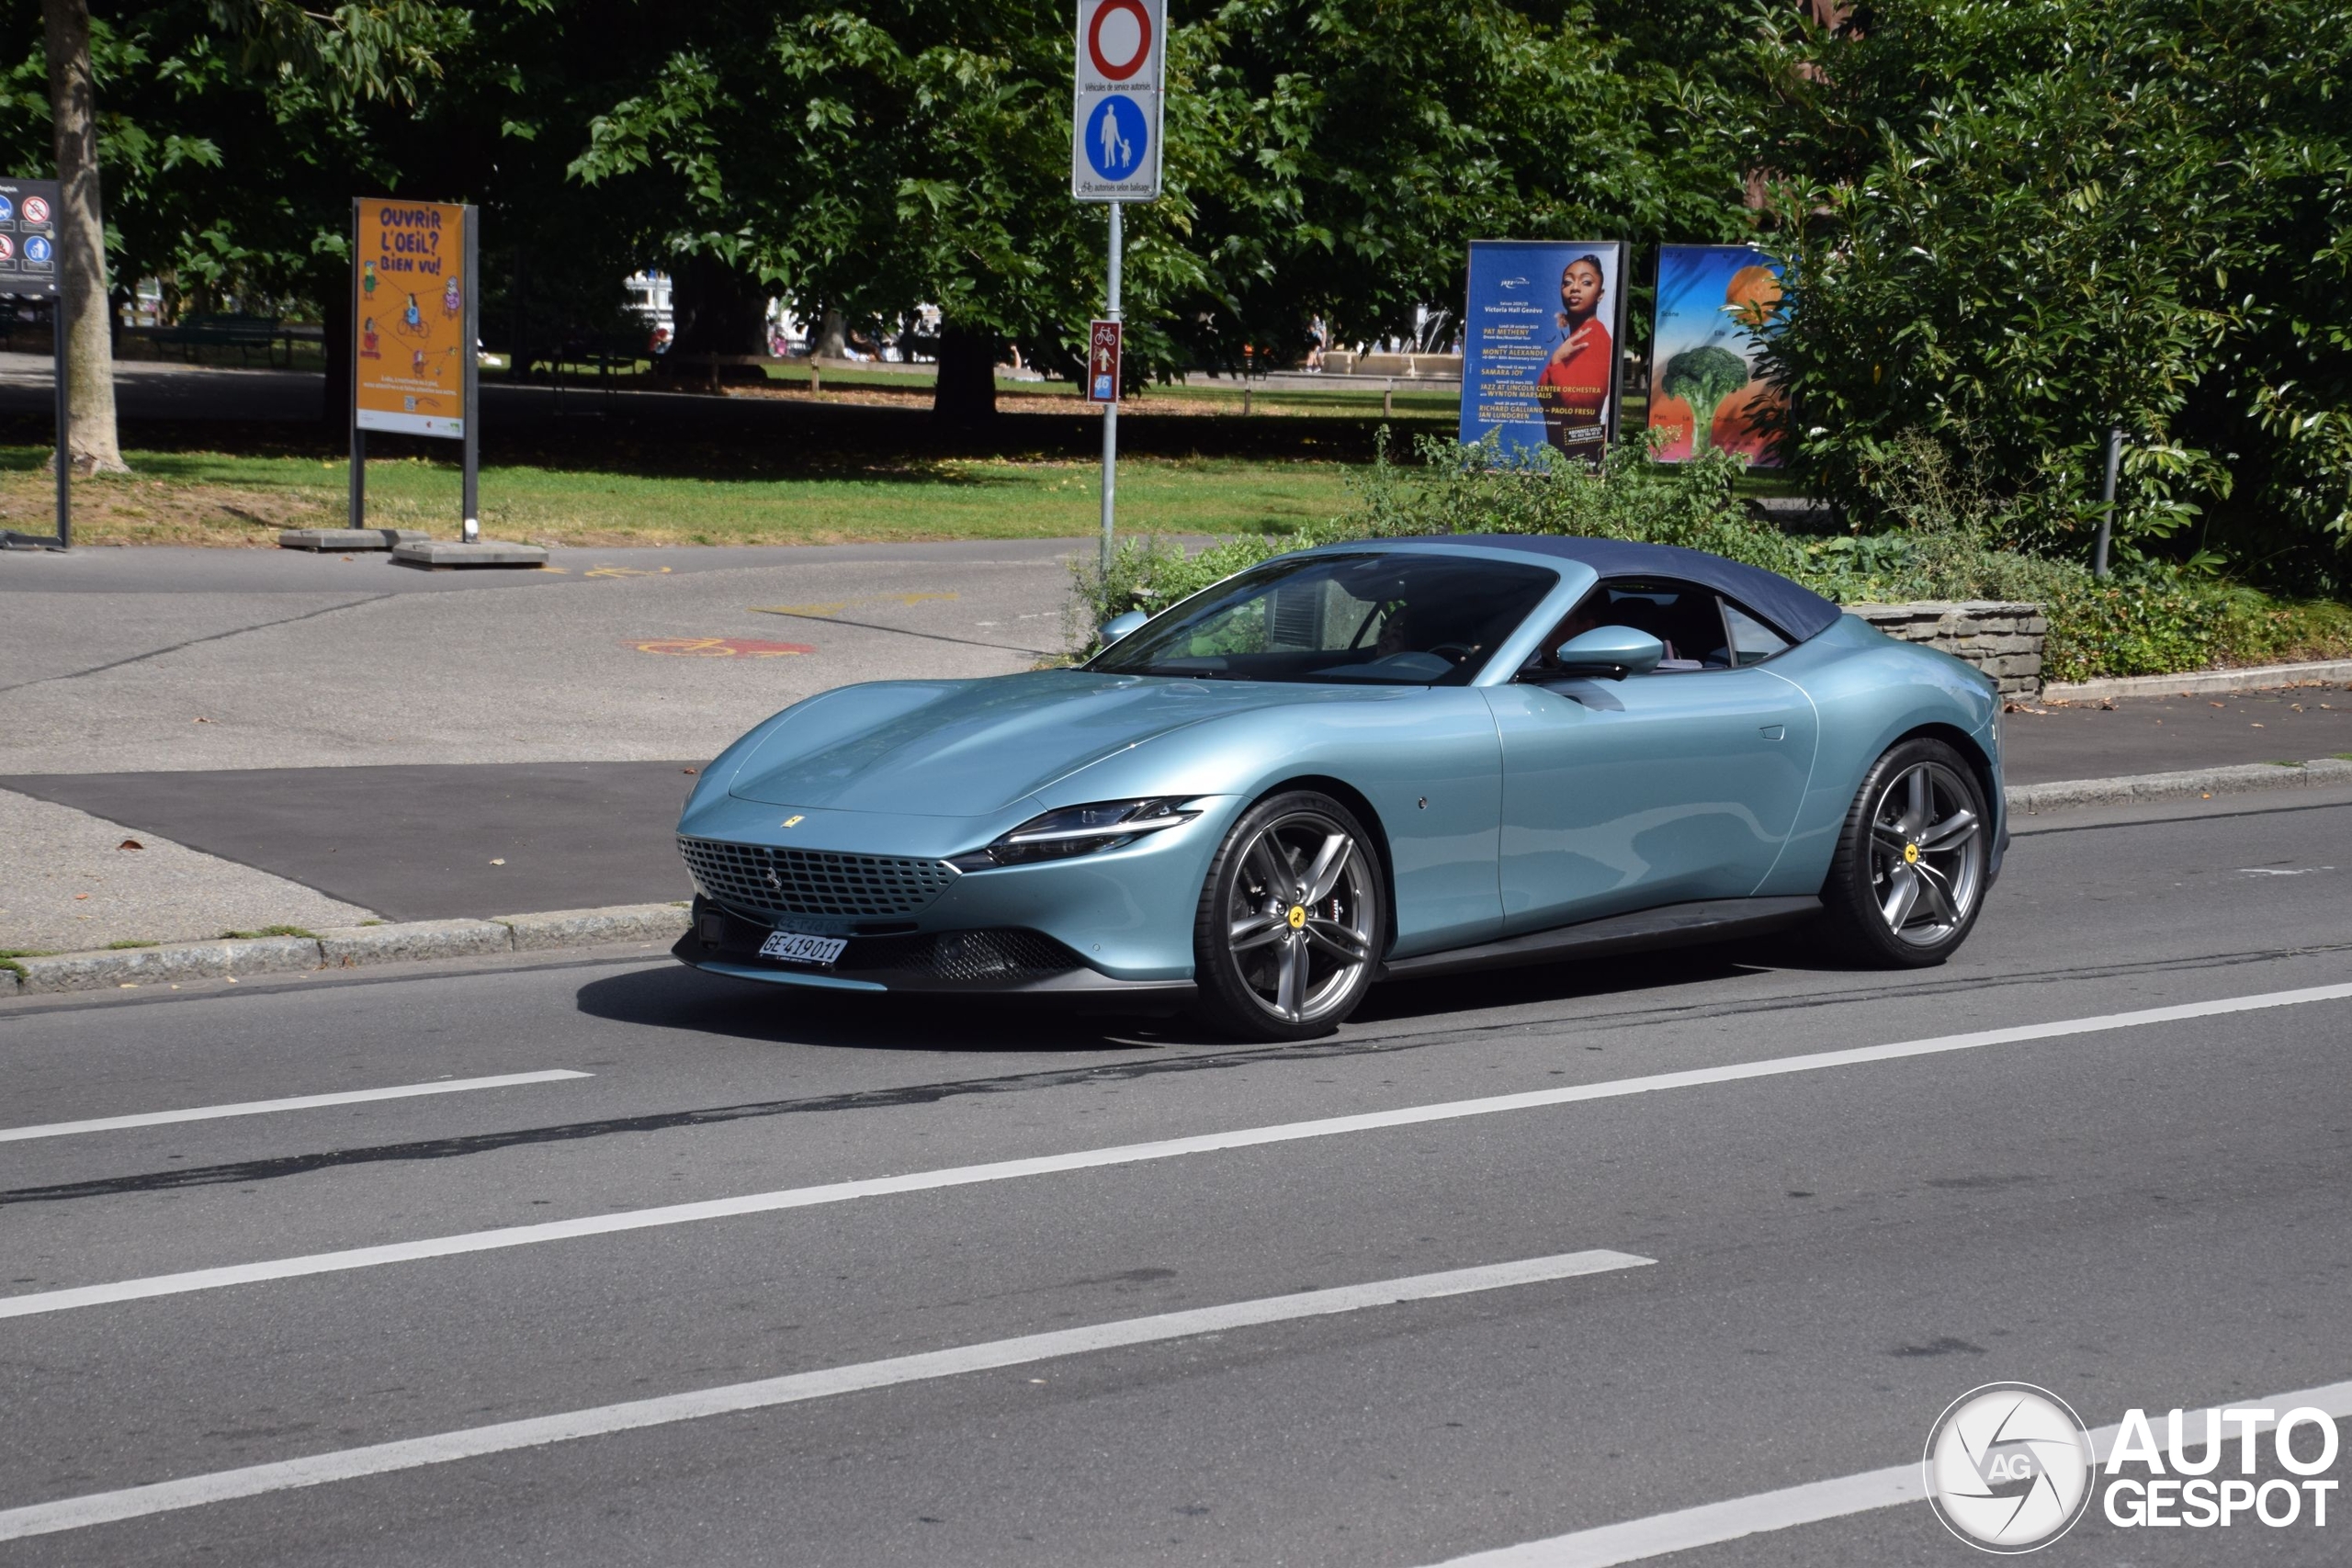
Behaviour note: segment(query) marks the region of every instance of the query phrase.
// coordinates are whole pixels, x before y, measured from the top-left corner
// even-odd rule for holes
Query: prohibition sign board
[[[1072,196],[1080,200],[1117,202],[1155,199],[1160,195],[1162,87],[1165,39],[1165,0],[1078,0],[1071,180]]]
[[[1097,73],[1110,82],[1125,83],[1152,60],[1157,30],[1150,14],[1141,0],[1104,0],[1095,7],[1087,28],[1086,42],[1089,60]]]

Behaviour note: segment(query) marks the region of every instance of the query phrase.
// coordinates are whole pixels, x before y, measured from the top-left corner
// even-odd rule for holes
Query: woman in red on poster
[[[1536,397],[1550,444],[1560,452],[1598,462],[1606,446],[1606,427],[1602,418],[1610,393],[1614,359],[1611,333],[1598,316],[1606,286],[1598,256],[1589,255],[1575,259],[1564,268],[1561,280],[1562,310],[1556,319],[1566,333],[1537,379]]]

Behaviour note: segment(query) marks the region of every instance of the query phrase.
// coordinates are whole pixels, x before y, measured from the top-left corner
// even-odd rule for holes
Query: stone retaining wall
[[[1967,661],[1997,680],[2003,697],[2031,699],[2040,694],[2048,624],[2042,605],[2034,603],[1971,601],[1848,605],[1843,609],[1894,637],[1928,644]]]

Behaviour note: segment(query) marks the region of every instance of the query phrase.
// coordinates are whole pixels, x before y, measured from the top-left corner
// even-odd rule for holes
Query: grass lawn
[[[1091,462],[915,458],[893,467],[850,475],[714,480],[532,467],[485,467],[481,482],[483,531],[487,536],[577,545],[749,544],[1085,536],[1099,526],[1099,468]],[[75,543],[271,546],[280,528],[344,525],[348,469],[343,460],[132,450],[132,474],[75,482]],[[1125,534],[1276,532],[1344,510],[1346,466],[1331,462],[1130,457],[1119,465],[1119,525]],[[454,463],[395,458],[368,464],[369,525],[414,527],[456,536],[460,477]],[[0,446],[0,525],[31,534],[51,530],[52,483],[40,472],[45,449]]]

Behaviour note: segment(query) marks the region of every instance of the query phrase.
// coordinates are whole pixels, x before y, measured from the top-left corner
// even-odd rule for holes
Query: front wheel
[[[1197,1008],[1215,1027],[1248,1038],[1268,1041],[1305,1040],[1330,1032],[1358,1006],[1372,982],[1384,930],[1381,878],[1368,835],[1346,807],[1318,793],[1297,791],[1269,797],[1242,816],[1221,846],[1205,879],[1195,921]]]
[[[1990,822],[1984,797],[1972,769],[1952,748],[1938,740],[1916,739],[1894,746],[1872,767],[1849,810],[1822,896],[1833,931],[1851,954],[1883,967],[1918,967],[1939,964],[1962,944],[1977,918],[1987,882]]]

